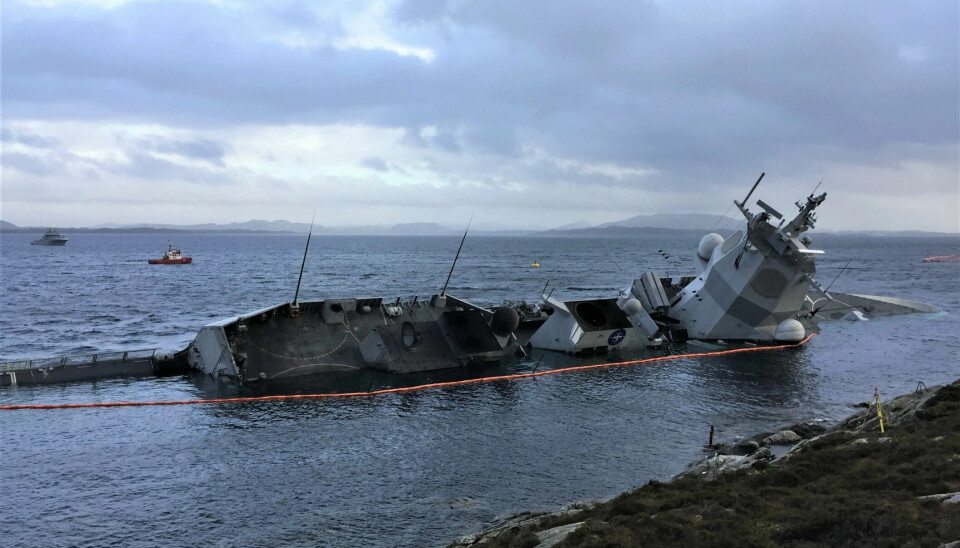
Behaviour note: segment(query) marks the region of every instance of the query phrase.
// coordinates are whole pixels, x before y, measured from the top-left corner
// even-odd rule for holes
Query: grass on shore
[[[805,449],[776,464],[758,463],[752,469],[724,474],[712,482],[689,476],[667,483],[653,482],[583,512],[547,518],[532,527],[510,530],[493,539],[489,546],[529,548],[537,544],[536,532],[571,523],[586,521],[558,547],[667,546],[897,546],[933,547],[960,539],[960,504],[943,504],[939,501],[919,501],[919,496],[960,491],[960,380],[944,388],[913,415],[881,434],[877,431],[859,433],[835,432],[809,443]],[[869,443],[850,443],[861,437]]]

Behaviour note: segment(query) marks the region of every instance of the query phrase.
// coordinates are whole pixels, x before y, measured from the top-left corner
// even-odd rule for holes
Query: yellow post
[[[875,386],[875,390],[874,399],[877,410],[877,414],[879,422],[881,433],[885,433],[884,424],[884,418],[882,408],[882,404],[879,397],[878,392],[878,387]]]

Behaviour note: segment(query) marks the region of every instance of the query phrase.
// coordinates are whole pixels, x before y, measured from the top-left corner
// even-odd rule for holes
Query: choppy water
[[[850,260],[850,265],[833,285],[836,290],[903,297],[937,304],[944,313],[886,318],[863,323],[834,322],[803,349],[614,369],[354,400],[0,413],[0,539],[2,544],[24,546],[267,546],[440,546],[502,515],[528,509],[552,509],[571,501],[609,496],[652,479],[666,479],[697,457],[712,423],[721,442],[800,421],[837,419],[852,412],[850,405],[871,398],[875,384],[884,398],[960,377],[960,264],[922,264],[922,257],[958,252],[958,239],[926,238],[884,239],[822,236],[815,241],[828,252],[818,265],[825,284]],[[145,261],[165,250],[165,237],[137,235],[73,235],[64,249],[28,245],[33,236],[5,235],[0,242],[0,359],[147,347],[182,348],[203,323],[292,299],[304,238],[299,236],[179,236],[175,243],[196,261],[187,267],[149,266]],[[560,298],[610,296],[646,269],[677,275],[690,273],[697,237],[578,239],[469,237],[448,292],[480,303],[535,297],[548,278]],[[441,287],[459,238],[371,237],[314,237],[300,298],[427,295]],[[178,377],[0,390],[2,404],[199,398],[235,392],[234,388]],[[562,365],[568,359],[548,355],[547,366]],[[522,361],[499,370],[529,369]]]

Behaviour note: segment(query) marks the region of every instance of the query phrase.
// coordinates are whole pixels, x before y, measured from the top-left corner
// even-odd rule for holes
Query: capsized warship
[[[757,200],[758,213],[751,212],[746,205],[763,177],[762,173],[743,201],[733,201],[746,220],[745,230],[738,230],[726,238],[716,233],[705,234],[696,250],[697,274],[676,279],[660,276],[654,271],[645,272],[615,298],[562,302],[548,294],[542,296],[544,305],[556,310],[528,340],[532,347],[576,354],[585,354],[618,349],[659,346],[664,340],[745,341],[757,343],[796,343],[818,330],[818,320],[853,316],[856,320],[874,316],[921,312],[938,312],[939,308],[913,301],[863,295],[831,294],[815,279],[815,258],[825,251],[811,248],[812,240],[804,233],[813,228],[816,221],[815,210],[826,200],[826,193],[808,195],[805,201],[795,203],[800,212],[788,222],[781,213],[761,200]]]
[[[400,374],[460,368],[476,364],[496,363],[510,356],[522,356],[534,348],[580,355],[659,346],[665,341],[741,341],[763,344],[794,344],[818,330],[819,321],[827,319],[862,319],[885,315],[939,311],[937,307],[901,299],[830,292],[816,280],[815,258],[825,252],[811,248],[812,240],[805,233],[815,226],[815,210],[826,200],[826,193],[808,196],[796,205],[799,211],[791,221],[760,199],[755,203],[760,212],[751,212],[748,201],[763,178],[763,173],[742,201],[733,201],[745,219],[745,227],[725,238],[713,232],[702,237],[696,250],[696,272],[674,279],[648,270],[615,296],[564,301],[543,290],[540,304],[504,301],[498,306],[481,306],[445,293],[467,234],[466,230],[442,290],[426,298],[347,297],[305,301],[298,300],[311,234],[308,238],[294,300],[204,325],[186,349],[171,353],[96,355],[85,361],[61,359],[0,363],[0,385],[49,383],[140,374],[174,374],[191,369],[219,379],[246,385],[367,370]]]

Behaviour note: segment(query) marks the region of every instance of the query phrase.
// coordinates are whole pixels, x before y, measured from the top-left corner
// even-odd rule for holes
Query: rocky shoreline
[[[801,423],[775,432],[762,433],[732,445],[710,446],[711,453],[665,484],[655,481],[607,500],[575,503],[554,512],[524,512],[501,520],[485,531],[459,538],[449,547],[516,547],[668,545],[712,544],[717,545],[909,545],[960,548],[960,379],[952,384],[910,393],[882,403],[885,432],[881,432],[875,405],[861,404],[862,410],[830,428]]]

